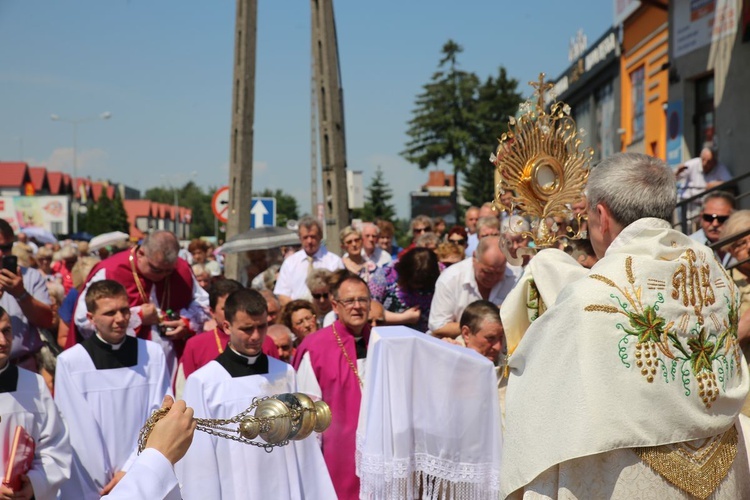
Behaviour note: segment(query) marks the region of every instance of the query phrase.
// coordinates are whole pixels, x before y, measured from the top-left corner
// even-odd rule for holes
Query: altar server
[[[96,499],[110,491],[122,477],[134,456],[139,431],[150,414],[161,406],[163,396],[169,392],[169,375],[163,350],[155,343],[126,335],[130,314],[127,292],[120,283],[110,280],[102,280],[91,284],[86,295],[87,318],[96,327],[96,334],[61,354],[58,358],[55,387],[56,401],[70,429],[70,438],[74,453],[71,479],[62,485],[63,498]]]
[[[55,499],[62,482],[70,476],[71,452],[67,429],[63,421],[42,377],[9,362],[13,337],[10,317],[4,309],[0,308],[0,405],[2,416],[0,423],[0,449],[4,453],[11,448],[17,426],[21,426],[34,440],[35,446],[34,458],[31,467],[21,479],[21,487],[14,490],[5,485],[0,485],[0,498],[30,498],[34,497],[38,500]],[[8,465],[4,459],[1,469],[4,473]]]
[[[288,499],[320,499],[337,498],[319,447],[314,439],[297,441],[268,453],[262,448],[198,432],[185,458],[176,464],[176,471],[181,484],[183,499],[283,498]],[[266,301],[257,291],[244,289],[232,293],[226,300],[224,308],[224,329],[230,336],[228,347],[217,358],[195,372],[187,379],[184,396],[187,405],[193,407],[197,418],[229,418],[245,410],[255,398],[296,391],[295,373],[289,364],[266,356],[261,350],[268,326]]]

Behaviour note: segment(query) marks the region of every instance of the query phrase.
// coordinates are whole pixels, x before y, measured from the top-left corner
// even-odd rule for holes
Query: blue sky
[[[113,115],[109,121],[94,119],[78,125],[78,173],[96,179],[108,179],[141,189],[173,183],[182,186],[190,177],[204,187],[216,187],[227,184],[235,1],[223,0],[83,0],[56,2],[37,0],[0,0],[0,161],[23,161],[71,173],[73,125],[50,120],[51,113],[70,120],[94,117],[108,110]],[[348,167],[363,172],[366,186],[379,164],[394,192],[394,203],[401,218],[410,215],[408,193],[426,181],[428,175],[399,157],[415,98],[437,67],[441,47],[450,37],[465,48],[459,60],[462,68],[486,78],[502,64],[530,95],[527,82],[543,71],[556,78],[568,65],[568,41],[582,28],[592,43],[612,24],[613,3],[606,0],[555,1],[461,0],[383,0],[372,2],[338,0],[335,5],[345,101]],[[303,212],[310,211],[310,6],[307,0],[259,0],[254,143],[254,190],[282,188],[296,197]]]

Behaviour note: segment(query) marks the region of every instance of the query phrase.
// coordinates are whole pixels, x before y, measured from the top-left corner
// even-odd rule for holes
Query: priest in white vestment
[[[267,453],[263,448],[198,432],[188,453],[175,467],[181,486],[183,499],[225,499],[335,499],[336,495],[319,447],[314,438],[296,441]],[[264,397],[296,391],[295,372],[289,364],[266,356],[261,350],[268,326],[266,301],[257,291],[244,289],[233,293],[226,299],[224,329],[230,336],[228,347],[215,359],[189,376],[185,385],[184,398],[188,406],[193,407],[197,418],[219,419],[233,417],[248,408],[255,397]]]
[[[87,292],[86,299],[89,320],[96,326],[96,334],[62,353],[58,358],[55,383],[55,399],[70,430],[70,438],[74,453],[72,476],[61,488],[63,499],[96,499],[110,491],[123,475],[134,458],[140,429],[152,412],[160,407],[165,394],[170,393],[170,379],[163,350],[155,343],[126,335],[130,314],[126,290],[117,281],[103,280],[91,284]]]
[[[21,426],[33,439],[35,444],[34,458],[30,468],[22,479],[20,489],[14,490],[6,485],[0,485],[0,498],[17,498],[34,497],[38,500],[48,500],[55,499],[63,481],[70,477],[70,464],[72,456],[67,430],[42,376],[9,363],[13,336],[10,317],[4,309],[0,308],[0,416],[0,448],[3,460],[1,469],[4,473],[7,468],[7,451],[11,448],[17,427]]]
[[[599,262],[589,270],[572,271],[576,264],[556,249],[542,250],[532,260],[520,282],[500,309],[509,343],[509,377],[506,400],[506,426],[500,487],[505,498],[631,498],[682,499],[690,495],[700,498],[750,498],[748,455],[750,429],[739,411],[750,387],[747,367],[737,341],[739,295],[730,276],[715,259],[712,252],[669,226],[676,199],[675,177],[662,160],[628,152],[604,160],[590,172],[587,189],[589,235]],[[572,279],[566,287],[561,275]]]

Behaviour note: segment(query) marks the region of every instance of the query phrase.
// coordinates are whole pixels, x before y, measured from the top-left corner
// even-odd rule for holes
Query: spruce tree
[[[360,216],[367,221],[375,221],[379,219],[390,221],[394,221],[396,215],[394,206],[388,202],[393,198],[392,191],[389,186],[385,181],[383,172],[380,166],[378,166],[375,174],[368,188],[368,193],[365,198],[365,203]]]

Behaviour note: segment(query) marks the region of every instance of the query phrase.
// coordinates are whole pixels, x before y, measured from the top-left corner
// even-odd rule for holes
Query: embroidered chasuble
[[[609,491],[611,498],[683,498],[687,492],[699,498],[748,498],[746,430],[737,417],[750,385],[747,366],[737,343],[739,296],[732,280],[708,248],[671,229],[667,222],[646,218],[631,224],[613,241],[602,260],[566,286],[552,286],[547,298],[542,284],[557,280],[556,272],[533,274],[535,269],[554,269],[544,259],[562,260],[556,250],[544,250],[535,256],[521,284],[535,283],[546,309],[536,318],[534,301],[510,300],[500,309],[504,325],[514,326],[522,323],[517,314],[531,324],[520,334],[508,362],[510,370],[506,398],[506,431],[501,472],[502,496],[534,498],[537,493],[570,498],[598,498],[596,492]],[[529,295],[530,286],[520,286],[514,293]]]
[[[94,334],[83,342],[65,351],[58,357],[55,384],[55,400],[69,428],[71,445],[73,449],[72,476],[62,487],[62,498],[91,499],[99,498],[99,493],[118,471],[127,469],[134,458],[140,429],[152,412],[160,407],[165,394],[170,393],[169,376],[163,351],[156,343],[128,336],[119,346],[109,345]]]
[[[23,427],[34,440],[35,446],[34,458],[31,469],[27,473],[37,500],[51,500],[56,498],[61,484],[70,477],[72,456],[68,431],[42,377],[37,374],[13,365],[8,365],[0,374],[0,450],[10,450],[17,425]],[[7,457],[2,456],[1,469],[5,473]]]
[[[321,436],[324,457],[339,500],[359,499],[360,483],[355,471],[355,441],[362,394],[359,380],[364,380],[365,372],[365,356],[370,334],[370,326],[366,325],[362,332],[361,338],[357,340],[341,321],[337,320],[330,326],[308,335],[297,349],[294,362],[300,391],[325,401],[330,407],[333,415],[331,425]],[[334,333],[334,327],[341,340],[346,356]],[[352,365],[356,366],[356,373]]]
[[[278,448],[268,453],[262,448],[213,436],[203,432],[196,432],[192,444],[185,457],[175,465],[184,500],[201,499],[231,500],[244,498],[253,499],[334,499],[336,496],[317,441],[312,437]],[[197,418],[229,418],[245,410],[251,403],[253,398],[297,391],[294,371],[290,365],[262,354],[254,358],[245,357],[227,348],[220,356],[195,372],[186,381],[184,398],[188,406],[193,407]]]

